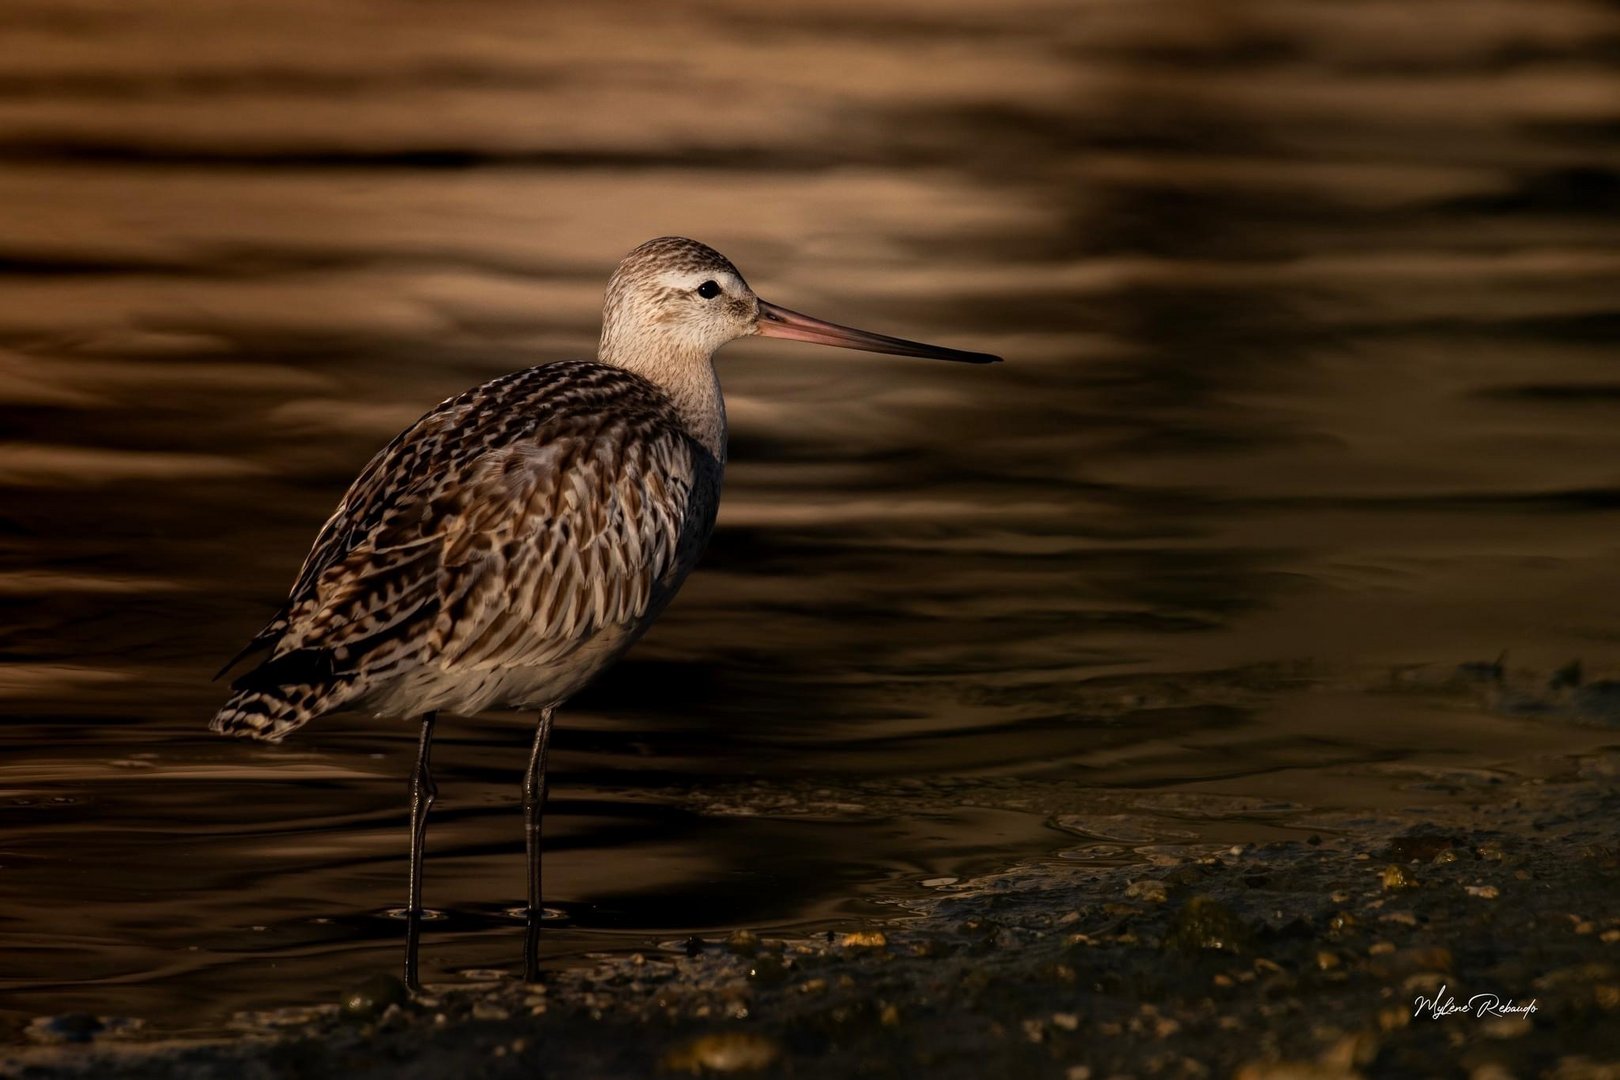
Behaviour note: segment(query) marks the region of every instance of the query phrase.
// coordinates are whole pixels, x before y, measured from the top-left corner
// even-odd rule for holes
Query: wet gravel
[[[361,977],[339,1003],[244,1018],[241,1039],[200,1044],[142,1042],[114,1018],[45,1017],[20,1036],[29,1044],[0,1060],[0,1074],[18,1077],[465,1077],[706,1075],[987,1077],[1236,1076],[1251,1078],[1385,1076],[1616,1077],[1620,1066],[1620,752],[1569,757],[1552,775],[1518,781],[1467,773],[1430,778],[1453,796],[1420,814],[1307,817],[1299,839],[1243,845],[1152,843],[1146,861],[1109,868],[1058,859],[934,887],[900,900],[897,916],[799,940],[764,937],[746,930],[551,973],[542,987],[500,978],[406,998],[389,976]],[[1062,801],[1059,784],[1015,797]],[[822,798],[846,804],[860,793],[829,791]],[[1096,803],[1076,814],[1109,823]]]

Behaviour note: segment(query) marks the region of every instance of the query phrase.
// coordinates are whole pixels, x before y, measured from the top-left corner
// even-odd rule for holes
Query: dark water
[[[566,713],[557,736],[546,867],[553,957],[674,941],[692,932],[846,925],[938,880],[1047,856],[1124,857],[1158,828],[1223,842],[1280,835],[1313,809],[1401,808],[1444,796],[1446,774],[1536,770],[1539,756],[1612,741],[1609,728],[1519,714],[1485,692],[1428,693],[1465,660],[1545,673],[1579,656],[1590,674],[1620,669],[1620,10],[1593,0],[1132,3],[542,5],[519,3],[9,0],[0,19],[0,709],[0,1011],[18,1017],[75,1009],[142,1016],[162,1030],[209,1030],[238,1010],[328,1000],[358,973],[395,966],[411,726],[338,715],[276,749],[215,740],[203,728],[223,693],[208,678],[279,602],[320,522],[372,450],[435,401],[503,370],[592,350],[602,283],[620,254],[648,236],[680,232],[716,244],[767,298],[840,321],[1008,356],[992,371],[746,342],[722,354],[735,461],[713,550],[674,608],[625,664]],[[491,716],[442,724],[426,899],[440,911],[423,958],[430,981],[517,963],[522,867],[517,790],[530,717]],[[1127,823],[1050,816],[1052,791],[1125,798]]]

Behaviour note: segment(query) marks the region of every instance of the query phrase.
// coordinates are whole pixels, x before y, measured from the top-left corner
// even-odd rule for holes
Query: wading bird
[[[225,670],[251,654],[268,654],[240,679],[210,725],[215,732],[275,742],[318,716],[343,708],[421,718],[419,752],[412,777],[406,983],[416,989],[425,819],[436,794],[428,762],[435,715],[441,711],[464,715],[495,707],[537,710],[539,718],[522,787],[528,866],[526,976],[538,977],[537,942],[542,909],[540,843],[547,747],[556,708],[628,649],[662,611],[701,555],[714,525],[726,457],[727,419],[712,354],[731,340],[756,334],[882,353],[977,363],[1000,359],[856,330],[805,316],[758,299],[729,260],[700,242],[669,236],[644,243],[625,256],[608,284],[597,359],[561,361],[504,375],[442,403],[396,437],[370,461],[322,528],[283,607]]]

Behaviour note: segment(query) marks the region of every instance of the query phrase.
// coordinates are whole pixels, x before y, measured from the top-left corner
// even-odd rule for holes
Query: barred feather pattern
[[[276,742],[316,716],[348,706],[386,714],[439,710],[468,713],[495,706],[547,707],[562,702],[628,647],[661,611],[698,558],[714,526],[723,464],[689,434],[666,394],[640,374],[592,361],[564,361],[503,376],[440,404],[392,441],[366,467],[321,531],[284,606],[243,652],[269,651],[264,663],[232,683],[233,695],[212,721],[214,731]]]

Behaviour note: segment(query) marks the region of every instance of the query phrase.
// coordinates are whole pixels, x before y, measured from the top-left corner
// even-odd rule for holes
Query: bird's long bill
[[[1001,357],[990,354],[957,350],[859,330],[824,321],[760,300],[757,333],[762,336],[803,341],[877,353],[923,357],[959,362],[979,364],[1001,362]]]

